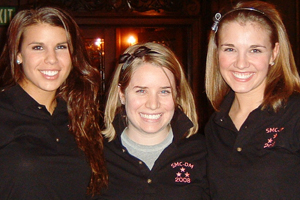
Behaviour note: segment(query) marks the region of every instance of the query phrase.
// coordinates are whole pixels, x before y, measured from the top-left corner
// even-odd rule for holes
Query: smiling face
[[[166,137],[169,132],[169,124],[174,114],[175,106],[172,94],[172,88],[175,88],[175,82],[173,74],[168,69],[159,67],[148,63],[144,63],[136,69],[133,73],[129,84],[125,91],[125,94],[119,91],[121,102],[125,104],[126,113],[128,118],[128,128],[127,135],[134,141],[141,144],[156,144],[162,141]],[[151,141],[152,142],[147,142],[147,138]]]
[[[275,59],[278,53],[279,47],[277,42],[273,50],[270,40],[270,33],[257,22],[252,22],[240,23],[233,21],[223,25],[222,29],[220,30],[218,51],[220,71],[224,80],[236,94],[245,93],[250,93],[257,92],[260,96],[264,93],[266,78],[270,65]]]
[[[55,94],[56,91],[66,79],[70,73],[72,64],[67,42],[66,32],[63,28],[44,23],[38,24],[27,27],[23,34],[23,39],[20,52],[18,54],[17,59],[21,61],[24,73],[24,76],[19,83],[25,91],[34,97],[42,92],[46,92]]]

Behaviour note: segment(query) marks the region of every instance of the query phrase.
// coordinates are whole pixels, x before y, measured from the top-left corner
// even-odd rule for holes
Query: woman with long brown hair
[[[8,29],[7,42],[1,57],[1,68],[4,73],[1,78],[4,84],[0,96],[0,157],[1,161],[0,168],[0,196],[4,199],[85,199],[87,194],[97,194],[101,188],[107,184],[107,175],[102,152],[102,138],[100,134],[98,93],[99,75],[98,71],[89,64],[87,54],[77,24],[68,13],[61,9],[52,7],[41,7],[41,8],[19,11],[12,20]]]

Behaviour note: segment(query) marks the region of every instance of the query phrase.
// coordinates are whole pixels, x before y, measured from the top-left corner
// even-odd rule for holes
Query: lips
[[[58,74],[58,71],[40,71],[41,73],[47,76],[54,76]]]
[[[232,72],[233,76],[239,79],[247,79],[253,76],[255,73],[248,73],[250,72],[245,73],[233,72],[233,74]]]
[[[141,117],[146,119],[155,120],[160,118],[162,114],[144,114],[140,113],[140,115]]]

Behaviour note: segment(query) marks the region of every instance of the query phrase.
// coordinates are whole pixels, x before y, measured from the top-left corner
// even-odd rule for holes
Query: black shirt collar
[[[179,108],[175,109],[174,115],[171,121],[171,125],[174,135],[174,141],[177,142],[184,137],[186,132],[191,128],[193,127],[193,123],[192,122]],[[123,112],[117,114],[114,119],[113,121],[113,125],[115,129],[117,136],[120,137],[120,136],[123,131],[127,126],[126,117],[124,110]]]
[[[13,107],[19,112],[22,113],[29,109],[30,108],[36,108],[41,106],[43,107],[45,106],[40,104],[35,100],[18,84],[15,85],[5,90],[4,91],[12,103]],[[63,112],[66,110],[66,106],[67,106],[65,101],[59,98],[57,98],[57,106],[53,114],[57,112]]]
[[[30,107],[34,107],[41,106],[29,95],[27,94],[19,84],[15,84],[17,85],[13,86],[5,91],[5,92],[12,103],[15,109],[19,111],[19,112],[23,112],[25,110]]]

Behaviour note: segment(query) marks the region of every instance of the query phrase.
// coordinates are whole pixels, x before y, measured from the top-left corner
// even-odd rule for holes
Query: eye
[[[252,49],[251,52],[254,53],[261,53],[261,50],[257,49]]]
[[[171,92],[171,90],[162,90],[161,93],[164,94],[170,94]]]
[[[68,46],[66,45],[59,45],[55,48],[60,49],[68,49]]]
[[[135,92],[137,93],[141,93],[142,94],[146,92],[144,89],[140,89]]]
[[[224,51],[227,52],[233,52],[235,50],[232,48],[225,48]]]
[[[41,46],[33,46],[32,49],[35,50],[42,50],[44,48]]]

